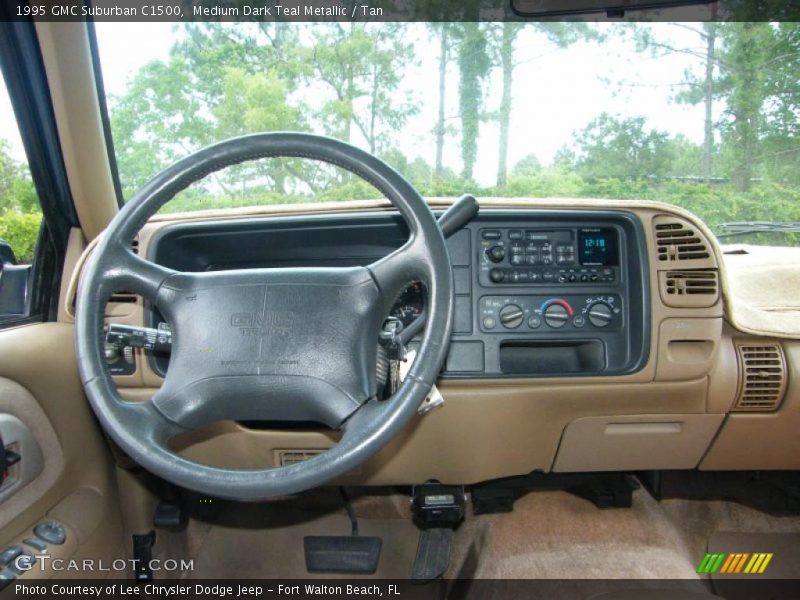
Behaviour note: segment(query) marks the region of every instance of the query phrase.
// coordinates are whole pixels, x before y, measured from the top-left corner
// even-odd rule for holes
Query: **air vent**
[[[786,389],[786,369],[784,357],[781,346],[777,344],[760,344],[738,343],[736,347],[740,368],[740,388],[733,411],[750,412],[756,411],[767,412],[778,410]]]
[[[717,302],[719,291],[718,274],[716,270],[674,270],[659,272],[662,300],[669,306],[681,308],[701,308],[713,306]]]
[[[658,257],[659,261],[666,262],[710,259],[710,254],[707,243],[702,236],[695,231],[688,223],[674,220],[661,219],[655,223],[655,234]]]

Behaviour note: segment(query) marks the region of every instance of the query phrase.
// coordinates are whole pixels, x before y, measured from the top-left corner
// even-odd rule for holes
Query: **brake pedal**
[[[304,541],[304,550],[307,571],[311,573],[373,574],[377,571],[382,543],[382,539],[377,537],[317,536],[305,536]]]
[[[347,513],[351,523],[351,536],[304,536],[304,550],[307,572],[314,573],[374,574],[378,566],[382,544],[382,539],[377,537],[359,536],[357,519],[351,503],[344,489],[340,486],[339,490]]]

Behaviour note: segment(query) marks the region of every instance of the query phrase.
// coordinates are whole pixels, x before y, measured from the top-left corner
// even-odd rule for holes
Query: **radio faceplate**
[[[523,285],[542,286],[563,285],[599,285],[616,283],[619,278],[620,235],[614,227],[576,227],[556,229],[482,228],[479,232],[479,275],[481,284],[488,286],[497,285]]]

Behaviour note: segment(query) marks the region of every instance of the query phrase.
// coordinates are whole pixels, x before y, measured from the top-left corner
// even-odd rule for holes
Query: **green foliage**
[[[715,173],[729,178],[739,191],[747,191],[755,178],[764,177],[777,182],[800,184],[800,171],[797,167],[800,151],[797,144],[797,135],[800,131],[800,89],[797,76],[800,68],[800,23],[787,21],[776,24],[755,18],[750,22],[746,19],[737,18],[724,23],[707,23],[702,26],[677,25],[696,32],[704,49],[677,47],[657,38],[649,26],[634,26],[635,47],[639,51],[649,50],[655,56],[673,53],[680,53],[698,57],[698,69],[686,71],[681,91],[675,95],[674,101],[692,104],[705,103],[707,118],[707,139],[713,129],[720,135],[723,147],[713,156],[707,150],[707,161],[714,164]],[[722,114],[714,115],[714,102],[723,104]]]
[[[121,177],[127,195],[142,186],[154,173],[194,149],[235,135],[276,130],[321,131],[368,148],[409,179],[426,196],[458,196],[466,190],[482,196],[650,199],[670,202],[696,212],[712,226],[732,220],[800,221],[800,148],[800,88],[797,84],[800,52],[800,25],[759,23],[677,24],[697,34],[697,44],[677,48],[656,37],[652,24],[619,28],[630,35],[631,51],[695,56],[698,69],[689,69],[674,102],[703,103],[720,113],[706,119],[704,145],[653,128],[641,116],[600,114],[573,136],[574,142],[558,151],[552,166],[543,166],[533,153],[512,165],[507,164],[509,136],[513,137],[513,82],[518,36],[526,35],[526,43],[562,48],[579,41],[601,41],[609,30],[581,23],[481,23],[468,19],[432,29],[438,43],[439,83],[436,99],[440,108],[436,124],[428,129],[437,136],[429,161],[399,144],[399,132],[432,96],[427,89],[410,96],[407,70],[420,60],[407,24],[319,23],[304,25],[273,23],[187,25],[166,60],[150,62],[134,76],[124,97],[111,99],[111,113]],[[376,198],[379,192],[351,174],[298,158],[254,162],[225,169],[185,191],[166,207],[170,211],[283,203]],[[496,187],[480,188],[471,181],[477,160],[482,121],[497,120],[499,135]],[[458,132],[462,166],[459,173],[441,163],[441,150]],[[496,92],[486,87],[496,74],[501,85],[497,110],[484,104]],[[458,94],[458,114],[446,115],[444,100]],[[477,0],[466,0],[461,7],[466,18],[476,9]],[[23,193],[19,188],[13,208],[24,210]],[[7,178],[0,159],[0,189]],[[457,81],[457,90],[444,89]]]
[[[407,97],[402,97],[398,90],[405,70],[416,61],[412,45],[403,40],[402,25],[386,23],[379,27],[352,22],[348,24],[336,23],[319,31],[311,47],[301,50],[300,57],[312,64],[314,78],[323,83],[333,92],[332,98],[323,104],[319,115],[329,134],[350,142],[354,126],[364,138],[371,152],[378,153],[389,147],[395,133],[418,109],[418,104]]]
[[[41,213],[37,212],[22,213],[14,211],[8,211],[0,215],[0,239],[6,240],[11,246],[20,263],[27,263],[32,259],[39,233],[42,217]]]
[[[0,214],[10,210],[23,211],[38,210],[38,198],[26,164],[20,164],[10,156],[7,141],[0,137]]]
[[[38,208],[38,198],[28,170],[27,166],[16,161],[10,156],[6,140],[0,139],[0,239],[8,241],[20,262],[27,262],[31,260],[38,236],[42,216]]]
[[[572,165],[579,174],[587,178],[630,178],[637,179],[649,176],[661,176],[667,173],[673,159],[672,150],[668,133],[654,130],[645,130],[645,119],[641,117],[618,118],[606,113],[602,113],[583,129],[577,132],[575,136],[578,153]]]
[[[474,165],[477,160],[479,131],[483,94],[483,81],[489,73],[491,64],[486,37],[479,22],[465,22],[453,27],[455,34],[460,40],[460,51],[458,56],[459,76],[459,104],[461,124],[461,152],[463,164],[462,176],[466,180],[472,180]],[[470,0],[467,4],[474,4],[474,0]]]

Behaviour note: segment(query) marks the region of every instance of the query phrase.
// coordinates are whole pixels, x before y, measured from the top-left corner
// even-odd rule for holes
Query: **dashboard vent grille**
[[[663,221],[655,223],[655,232],[658,257],[660,261],[678,261],[698,259],[710,259],[710,254],[705,240],[686,223],[675,221]]]
[[[679,308],[700,308],[711,307],[717,302],[719,294],[718,272],[714,270],[699,270],[673,270],[659,272],[662,299],[666,305]]]
[[[782,347],[778,344],[761,344],[737,343],[737,351],[740,368],[740,387],[734,408],[735,411],[774,411],[779,407],[786,389],[786,367]]]
[[[669,271],[666,275],[665,290],[668,295],[690,295],[694,294],[711,295],[716,295],[718,291],[717,271],[699,270],[697,271]]]

